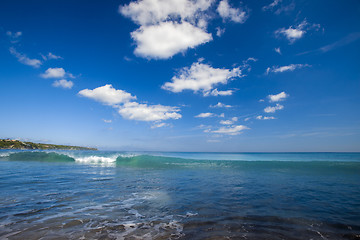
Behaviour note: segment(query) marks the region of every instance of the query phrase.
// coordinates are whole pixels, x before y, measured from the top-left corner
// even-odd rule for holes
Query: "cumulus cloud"
[[[207,64],[197,62],[192,64],[190,68],[186,67],[182,69],[178,75],[173,77],[171,82],[167,82],[161,87],[164,89],[175,93],[184,91],[185,90],[190,90],[196,93],[198,92],[202,92],[204,96],[213,95],[213,96],[222,95],[231,95],[233,90],[223,91],[219,91],[213,88],[219,84],[226,84],[232,79],[238,77],[242,77],[240,68],[226,69],[214,68]]]
[[[289,98],[289,94],[286,94],[284,91],[278,94],[272,95],[268,95],[269,101],[272,102],[277,102],[285,100],[288,96]]]
[[[206,113],[201,113],[195,116],[197,118],[205,118],[217,116],[213,113],[208,112]]]
[[[256,119],[261,120],[270,120],[277,119],[275,117],[271,116],[264,116],[260,115],[256,117]]]
[[[136,96],[133,96],[129,93],[125,91],[116,89],[110,84],[108,84],[101,87],[96,88],[92,90],[88,89],[81,90],[78,94],[81,96],[89,98],[107,105],[113,105],[123,103],[125,103],[131,100],[136,99]]]
[[[275,105],[277,106],[269,106],[264,109],[264,112],[269,113],[273,113],[277,111],[277,110],[281,110],[285,107],[283,105],[277,104]]]
[[[135,49],[135,54],[141,57],[157,59],[166,59],[171,57],[176,54],[212,40],[212,35],[206,32],[207,22],[207,16],[205,12],[211,5],[215,1],[211,0],[200,0],[196,1],[186,0],[139,0],[123,6],[119,6],[119,12],[124,16],[129,18],[141,27],[131,33],[131,35],[137,46]]]
[[[275,35],[277,36],[281,36],[281,35],[286,37],[290,44],[294,43],[297,40],[303,37],[307,31],[312,30],[318,31],[320,29],[320,25],[318,24],[309,24],[305,18],[301,23],[295,26],[291,26],[288,28],[281,28],[275,31]]]
[[[214,0],[200,0],[196,1],[184,0],[139,0],[141,1],[132,2],[127,5],[119,7],[119,12],[126,17],[130,18],[136,23],[140,25],[148,25],[155,24],[173,19],[177,19],[186,20],[192,22],[196,20],[195,18],[198,17],[199,13],[206,10],[210,7]]]
[[[143,121],[161,121],[171,119],[180,119],[182,116],[178,113],[180,109],[176,107],[166,106],[158,104],[159,105],[154,105],[140,104],[136,102],[128,102],[119,107],[118,111],[121,116],[126,119],[132,120]]]
[[[64,69],[62,68],[48,68],[43,75],[42,73],[41,76],[43,78],[60,78],[64,77],[66,73]]]
[[[40,60],[36,59],[32,59],[28,58],[26,54],[19,53],[14,47],[10,47],[9,50],[11,54],[17,58],[19,62],[26,65],[31,66],[35,68],[39,68],[41,66],[42,62]]]
[[[224,20],[227,19],[237,23],[244,23],[248,17],[248,16],[247,12],[241,9],[236,8],[232,8],[229,4],[227,0],[222,0],[219,4],[217,8],[217,11],[219,14]]]
[[[241,134],[243,130],[249,129],[249,128],[243,125],[234,125],[232,126],[227,126],[221,127],[218,129],[214,130],[210,130],[210,132],[214,133],[230,135],[237,135]]]
[[[60,79],[62,80],[58,80],[54,81],[53,85],[54,87],[58,87],[66,89],[71,89],[73,87],[74,83],[71,81],[70,80],[68,81],[65,79]]]
[[[142,26],[131,34],[137,45],[135,52],[136,55],[147,58],[164,59],[169,58],[178,53],[186,50],[189,48],[193,48],[201,44],[208,42],[212,40],[212,35],[200,28],[196,27],[189,23],[185,22],[180,23],[168,22],[163,22],[158,25]]]
[[[219,102],[218,103],[214,105],[211,105],[208,107],[213,108],[231,108],[232,106],[231,105],[227,105],[223,103]]]
[[[266,71],[266,75],[267,74],[271,73],[269,72],[280,73],[288,71],[294,71],[294,70],[306,67],[311,67],[311,65],[307,64],[290,64],[290,65],[278,67],[279,66],[268,67]]]

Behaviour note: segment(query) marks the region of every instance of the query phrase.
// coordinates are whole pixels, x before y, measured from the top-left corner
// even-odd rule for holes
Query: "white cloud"
[[[278,35],[282,35],[285,36],[288,40],[290,44],[294,43],[297,40],[303,37],[307,31],[312,30],[318,31],[320,29],[320,25],[318,24],[309,24],[305,18],[302,22],[296,26],[291,26],[288,28],[281,28],[275,31],[275,35],[280,36]]]
[[[74,83],[71,81],[70,80],[68,81],[65,79],[60,79],[62,80],[58,80],[54,81],[53,86],[56,87],[60,87],[66,89],[71,89],[73,87]]]
[[[282,110],[284,107],[283,105],[277,104],[275,105],[277,106],[269,106],[264,109],[264,112],[269,113],[273,113],[278,110]]]
[[[209,65],[198,62],[192,64],[190,68],[186,67],[181,70],[179,75],[172,78],[172,82],[166,82],[162,87],[163,89],[168,90],[172,92],[181,92],[185,90],[191,90],[196,93],[200,91],[205,96],[211,95],[215,96],[220,95],[231,95],[233,90],[223,91],[218,91],[217,89],[213,89],[215,85],[222,84],[226,84],[232,79],[238,77],[242,77],[240,68],[226,69],[214,68]]]
[[[231,125],[235,122],[239,120],[238,119],[237,117],[233,117],[233,118],[230,119],[232,120],[222,120],[221,119],[220,124],[227,125]]]
[[[131,35],[137,46],[135,50],[136,55],[147,58],[162,59],[167,59],[178,53],[197,46],[212,40],[212,35],[206,32],[207,22],[207,15],[205,12],[215,0],[200,0],[196,1],[186,0],[140,0],[124,6],[119,6],[119,12],[126,17],[128,17],[140,26],[137,30],[133,31]]]
[[[213,113],[208,112],[206,113],[201,113],[195,116],[197,118],[205,118],[217,116]]]
[[[66,73],[64,69],[62,68],[48,68],[43,75],[42,73],[41,76],[41,77],[46,78],[60,78],[64,77]]]
[[[22,36],[22,32],[18,31],[19,32],[15,32],[7,31],[6,34],[9,38],[11,43],[16,43],[20,41],[20,37]]]
[[[311,67],[311,65],[307,64],[290,64],[290,65],[278,67],[279,66],[274,66],[270,68],[270,67],[267,68],[266,73],[267,74],[271,72],[278,73],[280,73],[288,71],[295,71],[293,70],[298,69],[306,67]]]
[[[256,117],[256,119],[261,120],[270,120],[277,119],[275,117],[271,116],[269,116],[269,117],[260,115]]]
[[[24,54],[17,52],[15,48],[11,47],[10,46],[9,50],[11,54],[17,58],[20,63],[31,66],[35,68],[39,68],[42,63],[40,60],[36,59],[31,59],[29,58]]]
[[[271,10],[281,2],[283,1],[281,0],[274,0],[273,2],[268,5],[265,6],[261,9],[264,11]]]
[[[216,87],[215,89],[209,92],[204,92],[203,95],[206,96],[228,96],[232,95],[234,91],[232,90],[218,91]]]
[[[225,31],[226,30],[219,27],[217,27],[216,30],[216,36],[221,37],[224,33]]]
[[[106,123],[112,123],[112,120],[108,120],[104,119],[102,120]]]
[[[116,89],[110,84],[108,84],[101,87],[96,88],[92,90],[88,89],[81,90],[78,94],[85,97],[89,98],[107,105],[113,105],[118,104],[125,103],[133,99],[136,99],[136,96],[133,96],[129,93],[125,91]]]
[[[284,91],[278,94],[272,95],[268,95],[269,101],[272,102],[277,102],[285,100],[288,96],[289,98],[289,94],[286,94]]]
[[[139,25],[150,25],[174,19],[179,19],[188,21],[193,22],[199,17],[200,13],[206,10],[210,7],[214,0],[200,0],[196,1],[184,0],[139,0],[141,1],[132,2],[127,5],[119,7],[119,12],[123,15],[130,18]]]
[[[232,8],[229,4],[227,0],[222,0],[219,4],[217,10],[217,11],[222,18],[225,19],[229,19],[235,22],[240,23],[244,23],[248,17],[248,15],[244,10],[235,8]]]
[[[156,123],[151,126],[152,129],[157,128],[166,127],[164,126],[169,126],[169,124],[163,123]]]
[[[222,120],[221,119],[220,124],[227,125],[229,125],[233,124],[233,121],[229,120]]]
[[[200,28],[196,27],[189,23],[185,22],[181,23],[167,22],[163,22],[159,24],[148,26],[142,26],[131,34],[137,45],[135,50],[135,54],[146,58],[165,59],[169,58],[178,53],[186,50],[189,48],[193,48],[201,44],[208,42],[212,40],[212,35]]]
[[[281,51],[280,47],[274,49],[275,51],[276,52],[281,55],[282,54]]]
[[[227,105],[223,103],[219,102],[218,103],[214,105],[211,105],[208,107],[213,108],[231,108],[232,106],[231,105]]]
[[[49,60],[56,59],[54,60],[59,59],[64,59],[60,56],[58,56],[50,52],[46,55],[42,55],[41,53],[42,58],[46,61],[47,60]]]
[[[120,106],[118,111],[121,116],[126,119],[132,120],[143,121],[159,121],[171,119],[178,119],[182,117],[178,112],[181,110],[176,107],[167,106],[159,105],[154,105],[140,104],[136,102],[128,102],[121,106]]]
[[[249,128],[243,125],[236,125],[232,126],[220,127],[219,129],[215,130],[211,130],[210,132],[214,133],[223,134],[232,135],[236,135],[241,134],[243,130],[249,129]]]

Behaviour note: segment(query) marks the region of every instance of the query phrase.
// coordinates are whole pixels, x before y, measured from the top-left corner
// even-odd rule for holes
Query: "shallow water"
[[[0,151],[0,239],[178,239],[360,239],[360,153],[248,153],[244,154],[230,153],[145,153],[103,152],[78,152],[60,151],[54,152]]]

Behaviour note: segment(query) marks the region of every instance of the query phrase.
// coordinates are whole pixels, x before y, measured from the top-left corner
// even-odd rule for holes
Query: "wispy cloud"
[[[250,129],[246,126],[242,125],[235,125],[231,126],[224,126],[219,128],[215,130],[210,130],[209,132],[213,133],[229,135],[237,135],[241,134],[243,130]]]
[[[28,58],[26,54],[23,54],[17,51],[14,47],[10,47],[9,50],[11,54],[17,58],[19,62],[26,65],[31,66],[35,68],[39,68],[41,66],[42,62],[40,60],[36,59],[32,59]]]
[[[302,55],[312,53],[325,53],[336,49],[347,45],[360,39],[360,32],[353,32],[355,33],[351,33],[339,40],[333,43],[326,45],[315,50],[308,51],[297,54],[298,55]]]
[[[271,72],[276,73],[280,73],[288,71],[294,71],[294,70],[306,67],[311,67],[311,65],[307,64],[292,64],[285,66],[280,66],[282,67],[276,66],[268,67],[266,70],[266,74],[269,74]]]
[[[205,113],[201,113],[195,116],[195,118],[207,118],[217,116],[213,113],[207,112]]]
[[[275,117],[271,116],[264,116],[260,115],[255,118],[258,120],[270,120],[277,119]]]
[[[227,105],[223,103],[219,102],[218,103],[214,105],[211,105],[208,107],[213,108],[231,108],[232,106],[231,105]]]
[[[56,60],[59,59],[63,59],[62,57],[54,54],[50,52],[46,55],[41,54],[41,56],[45,61],[48,60],[54,60],[52,59]]]
[[[21,31],[15,32],[7,31],[6,34],[9,38],[11,43],[18,43],[20,40],[21,35],[22,37],[22,33]]]

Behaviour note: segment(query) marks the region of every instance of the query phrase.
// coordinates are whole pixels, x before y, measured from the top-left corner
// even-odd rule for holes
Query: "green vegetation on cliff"
[[[23,142],[18,140],[4,139],[0,139],[0,149],[35,149],[48,150],[52,149],[65,150],[97,150],[96,148],[92,148],[75,146],[60,145],[48,144],[37,143],[27,142]]]

